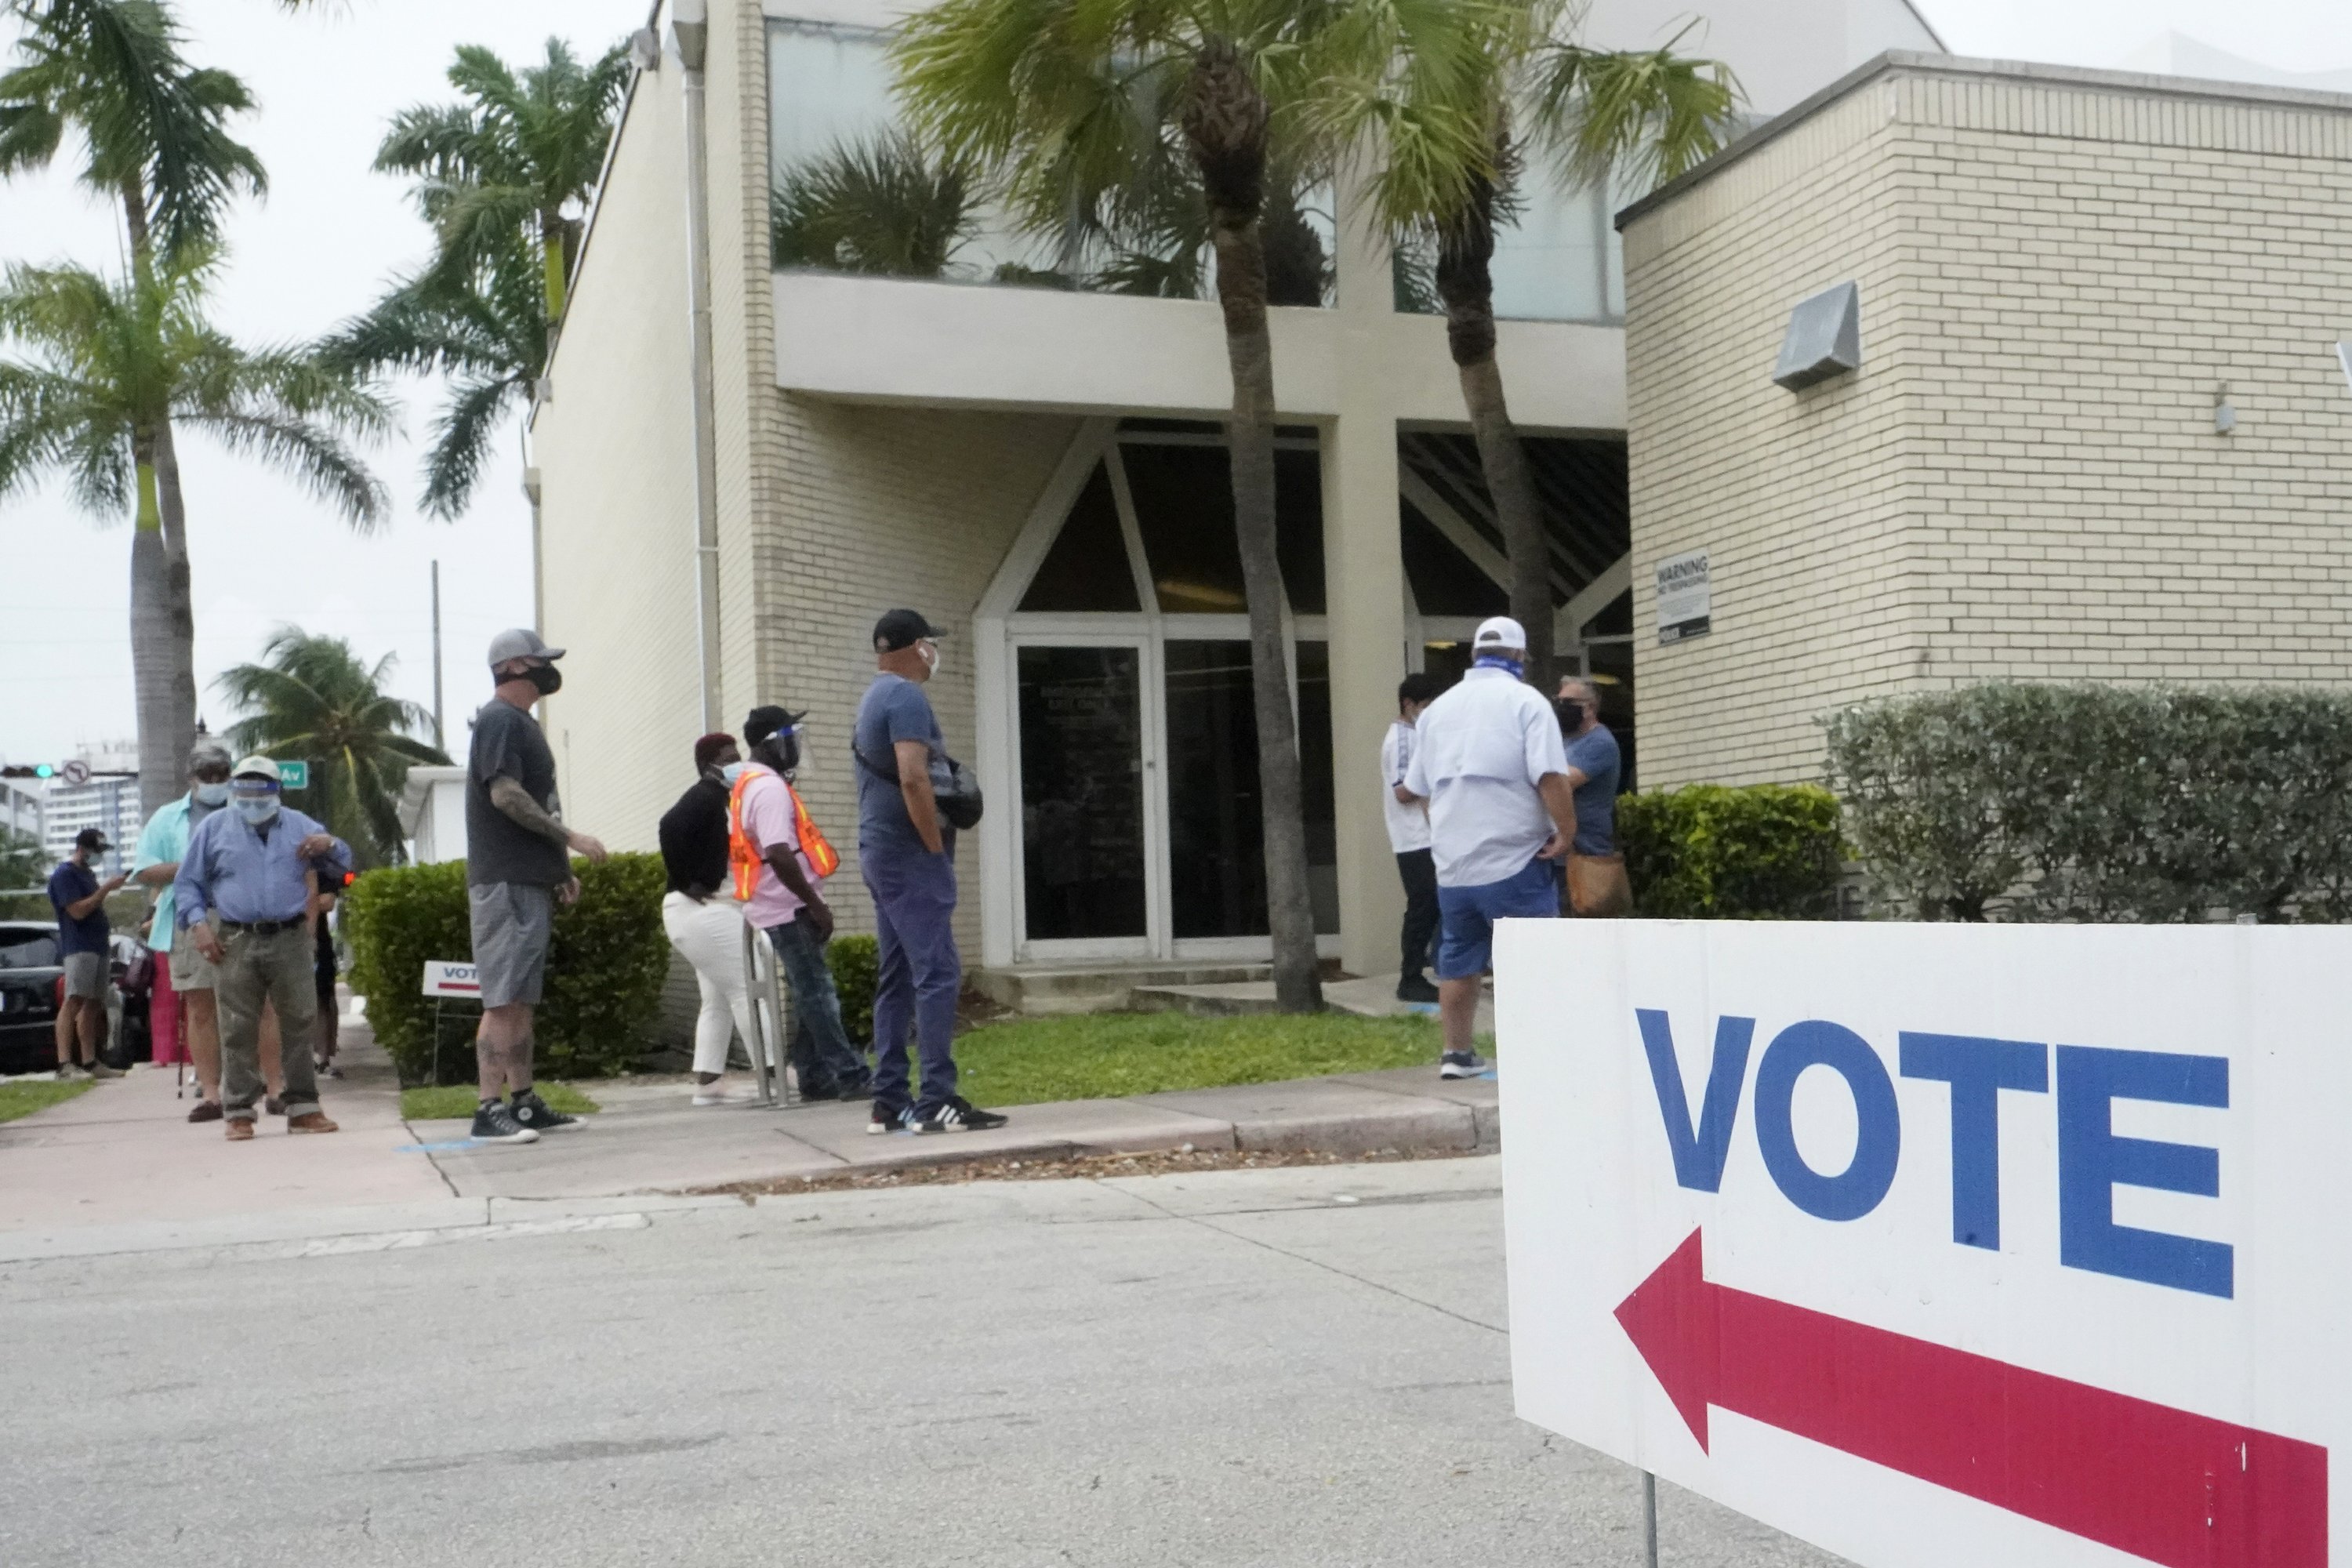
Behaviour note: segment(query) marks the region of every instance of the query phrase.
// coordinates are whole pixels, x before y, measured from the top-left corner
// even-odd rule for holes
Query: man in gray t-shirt
[[[951,1046],[962,972],[951,926],[957,900],[953,834],[939,812],[932,771],[946,759],[941,731],[923,688],[939,664],[939,632],[913,609],[894,609],[882,616],[872,633],[877,674],[861,703],[852,734],[859,782],[859,867],[877,910],[877,968],[872,1012],[875,1058],[869,1132],[880,1134],[906,1129],[923,1133],[987,1129],[1004,1125],[1005,1116],[977,1109],[959,1095]],[[912,1029],[922,1063],[919,1096],[911,1091],[908,1040]]]
[[[475,717],[467,778],[467,877],[472,946],[484,1010],[476,1042],[480,1098],[471,1136],[481,1142],[530,1142],[544,1131],[577,1129],[579,1119],[552,1110],[532,1087],[534,1010],[541,997],[554,903],[576,900],[580,889],[569,859],[575,851],[593,863],[607,858],[601,841],[567,828],[562,821],[553,756],[530,707],[562,685],[556,663],[566,650],[547,646],[531,629],[504,631],[490,642],[488,662],[496,682],[492,699]]]

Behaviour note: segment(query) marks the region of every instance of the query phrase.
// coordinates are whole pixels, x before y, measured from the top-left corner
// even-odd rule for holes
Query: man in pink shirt
[[[800,763],[799,721],[803,716],[775,706],[761,706],[747,715],[743,733],[751,753],[735,785],[730,855],[737,866],[758,862],[745,918],[768,934],[792,994],[793,1027],[787,1052],[804,1100],[861,1099],[871,1094],[871,1069],[848,1039],[841,1019],[838,994],[824,954],[835,921],[823,896],[824,873],[834,862],[829,847],[803,843],[801,810],[790,783]]]

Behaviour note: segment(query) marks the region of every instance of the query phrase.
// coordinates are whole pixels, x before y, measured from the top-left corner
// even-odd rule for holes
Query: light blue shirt
[[[154,866],[177,863],[184,858],[191,836],[192,795],[184,795],[159,808],[144,826],[137,844],[132,874]],[[174,929],[174,883],[165,883],[155,895],[152,921],[147,936],[148,946],[159,952],[169,952]]]
[[[194,829],[173,885],[176,925],[186,930],[213,914],[229,922],[290,921],[306,919],[310,906],[305,861],[296,852],[303,838],[324,831],[320,823],[287,806],[258,831],[230,806],[214,812]],[[331,852],[319,859],[321,868],[350,872],[352,862],[348,845],[337,838]]]

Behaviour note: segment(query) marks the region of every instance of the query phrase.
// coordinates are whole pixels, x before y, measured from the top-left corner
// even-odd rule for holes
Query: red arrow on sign
[[[1616,1317],[1703,1447],[1707,1447],[1710,1405],[2171,1568],[2326,1568],[2327,1558],[2327,1452],[2325,1447],[2195,1415],[1714,1284],[1704,1278],[1700,1233],[1696,1230],[1616,1309]]]

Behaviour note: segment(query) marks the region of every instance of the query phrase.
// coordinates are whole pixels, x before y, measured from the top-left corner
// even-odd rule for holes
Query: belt
[[[263,937],[302,929],[306,922],[300,917],[283,921],[268,921],[244,922],[224,920],[220,921],[221,929],[230,932],[249,932]]]

